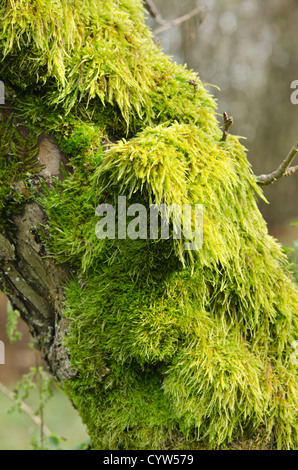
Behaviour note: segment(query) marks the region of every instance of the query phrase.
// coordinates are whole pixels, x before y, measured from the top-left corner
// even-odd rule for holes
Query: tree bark
[[[0,285],[15,309],[19,311],[23,320],[27,323],[36,348],[40,351],[52,374],[59,382],[72,376],[69,366],[67,355],[61,341],[62,335],[67,331],[67,321],[61,317],[61,311],[63,304],[63,296],[62,283],[68,279],[71,273],[68,265],[56,265],[53,258],[47,256],[37,229],[46,222],[46,214],[37,202],[32,201],[24,205],[22,212],[13,217],[13,239],[0,233]],[[39,149],[37,158],[40,169],[35,178],[35,184],[40,187],[40,181],[45,181],[48,185],[52,184],[53,177],[61,177],[61,163],[66,163],[66,159],[52,137],[42,134],[39,139]]]

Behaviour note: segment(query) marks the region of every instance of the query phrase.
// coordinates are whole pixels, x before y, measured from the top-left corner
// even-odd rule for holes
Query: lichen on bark
[[[270,236],[256,203],[256,195],[263,197],[239,139],[230,135],[224,141],[216,117],[216,104],[196,74],[173,62],[156,46],[144,22],[142,6],[140,0],[82,1],[21,1],[1,3],[0,50],[3,56],[0,66],[0,78],[16,92],[11,103],[15,118],[23,122],[38,135],[42,132],[52,132],[63,152],[56,150],[41,159],[48,168],[38,170],[38,181],[32,184],[32,175],[21,173],[20,180],[29,192],[27,200],[19,200],[26,221],[32,204],[38,207],[38,241],[27,241],[32,248],[36,242],[45,252],[50,272],[49,295],[40,303],[39,298],[47,290],[43,256],[32,254],[26,261],[26,245],[3,229],[0,240],[7,259],[1,263],[3,281],[39,340],[45,338],[44,354],[87,425],[95,449],[199,449],[253,446],[257,448],[298,449],[297,404],[298,399],[297,366],[291,362],[291,345],[298,335],[298,292],[289,272],[287,260],[279,244]],[[139,201],[149,209],[150,204],[204,204],[204,242],[202,248],[190,256],[176,240],[98,240],[95,233],[97,205],[103,202],[115,204],[119,195],[126,195],[129,205]],[[21,271],[23,281],[36,289],[34,301],[24,301],[25,291],[18,291],[6,268],[8,262]],[[13,219],[17,234],[21,234],[20,215]],[[54,297],[56,275],[58,300]],[[36,229],[31,219],[30,229]]]

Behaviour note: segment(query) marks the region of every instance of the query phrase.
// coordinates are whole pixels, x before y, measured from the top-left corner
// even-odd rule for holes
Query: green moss
[[[32,133],[19,130],[13,118],[5,119],[0,117],[0,231],[3,232],[7,229],[12,229],[12,218],[16,213],[20,211],[24,203],[30,199],[31,195],[31,186],[30,181],[36,171],[37,139]]]
[[[0,5],[2,22],[0,32],[0,53],[3,57],[0,66],[1,79],[16,90],[15,106],[22,118],[51,130],[65,130],[66,123],[74,118],[96,122],[102,128],[107,127],[110,134],[120,136],[128,133],[132,134],[150,124],[174,119],[183,122],[199,122],[198,108],[209,124],[214,125],[214,115],[208,111],[214,108],[214,103],[195,74],[170,61],[152,41],[151,34],[144,24],[142,7],[140,1],[126,0],[121,3],[89,0],[77,0],[74,4],[66,0],[59,3],[52,0],[31,2],[23,1]],[[198,81],[197,92],[190,83],[189,79]]]
[[[256,448],[298,449],[297,410],[298,401],[297,368],[291,361],[291,345],[298,335],[298,292],[290,274],[287,260],[279,244],[270,236],[256,203],[256,195],[263,197],[238,138],[230,135],[224,143],[216,118],[216,105],[197,75],[174,63],[157,48],[144,24],[141,3],[135,0],[115,1],[22,1],[0,7],[4,19],[0,29],[0,49],[4,57],[0,64],[0,74],[17,91],[14,105],[17,113],[36,127],[54,131],[73,169],[50,189],[46,187],[38,199],[48,215],[47,248],[58,262],[70,262],[76,274],[65,287],[66,300],[63,315],[69,320],[69,332],[65,341],[76,378],[65,383],[65,387],[87,425],[94,449],[168,449],[223,448],[241,441],[244,447],[254,440]],[[127,195],[127,204],[142,203],[148,209],[151,204],[202,204],[204,208],[204,243],[200,251],[184,251],[185,239],[98,240],[94,232],[98,219],[94,211],[101,202],[116,205],[118,195]],[[175,220],[171,217],[171,235],[175,229]],[[197,80],[196,90],[189,80]]]

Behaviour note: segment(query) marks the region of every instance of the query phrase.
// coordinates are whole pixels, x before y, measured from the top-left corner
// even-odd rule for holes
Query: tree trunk
[[[62,285],[70,276],[70,267],[66,265],[56,265],[54,259],[46,255],[45,250],[38,233],[38,227],[44,224],[47,219],[45,212],[38,203],[31,201],[23,205],[22,212],[12,217],[12,236],[6,236],[0,233],[0,270],[1,288],[8,296],[14,308],[20,312],[22,318],[28,325],[36,347],[41,353],[48,366],[49,370],[60,383],[67,377],[71,377],[67,355],[61,343],[61,338],[67,327],[67,321],[61,317],[64,295]],[[53,177],[61,177],[61,164],[65,162],[65,158],[53,138],[41,134],[38,145],[39,149],[37,159],[40,169],[35,175],[37,187],[42,179],[49,183]]]

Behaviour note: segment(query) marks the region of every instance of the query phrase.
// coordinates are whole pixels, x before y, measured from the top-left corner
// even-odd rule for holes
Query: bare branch
[[[298,165],[297,165],[293,167],[289,167],[286,171],[284,175],[285,176],[289,176],[293,174],[298,171]]]
[[[146,8],[150,14],[155,20],[161,26],[153,31],[156,35],[168,29],[173,26],[181,24],[189,20],[196,15],[200,15],[200,25],[204,20],[207,12],[207,8],[203,6],[202,7],[198,7],[187,14],[175,19],[171,21],[164,20],[158,10],[153,0],[144,0]]]
[[[179,25],[189,20],[193,17],[199,15],[201,15],[200,16],[199,20],[200,24],[204,21],[206,15],[206,11],[207,11],[206,7],[198,7],[187,14],[180,17],[172,21],[168,22],[162,26],[154,30],[154,34],[159,34],[172,27],[172,26]]]
[[[277,170],[269,174],[265,174],[261,175],[257,178],[260,185],[265,186],[274,183],[278,179],[287,176],[291,175],[298,171],[298,166],[290,167],[293,160],[298,152],[298,138],[296,142],[291,149],[288,155],[283,161]]]
[[[201,24],[204,20],[206,15],[207,9],[206,7],[197,7],[197,8],[193,10],[187,14],[168,22],[164,21],[160,15],[159,16],[159,20],[163,20],[162,26],[154,30],[154,34],[159,34],[172,27],[176,25],[179,25],[189,20],[193,17],[199,15],[199,23]],[[147,2],[149,0],[146,0],[146,4]]]
[[[153,1],[154,0],[144,0],[144,2],[148,11],[150,14],[155,20],[155,21],[161,25],[163,25],[167,23],[167,21],[163,19],[159,12],[158,11]]]
[[[223,137],[222,135],[221,141],[226,141],[228,134],[228,132],[230,128],[233,123],[233,117],[228,115],[225,111],[223,114],[224,122],[224,126]]]

